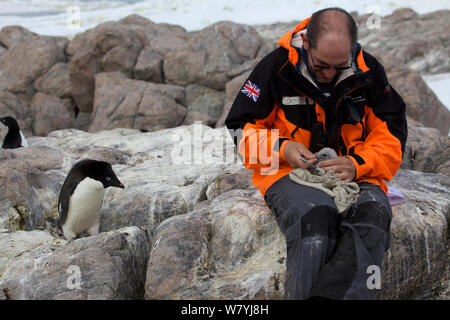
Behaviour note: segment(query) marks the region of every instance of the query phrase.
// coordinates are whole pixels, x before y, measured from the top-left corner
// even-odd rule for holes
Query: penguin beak
[[[124,189],[125,187],[121,182],[118,187]]]

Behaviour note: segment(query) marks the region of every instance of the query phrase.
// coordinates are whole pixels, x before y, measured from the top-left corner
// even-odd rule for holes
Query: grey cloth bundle
[[[350,206],[357,200],[359,193],[359,187],[357,183],[353,182],[348,183],[335,176],[333,171],[325,173],[323,169],[317,167],[310,171],[299,168],[292,170],[289,174],[290,179],[297,183],[315,188],[323,191],[332,197],[339,213],[343,217],[345,217]],[[324,148],[318,152],[317,158],[322,161],[337,157],[336,153],[331,148]]]

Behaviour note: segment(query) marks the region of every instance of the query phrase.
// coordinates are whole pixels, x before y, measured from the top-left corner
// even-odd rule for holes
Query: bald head
[[[307,28],[307,37],[311,48],[317,48],[317,43],[323,36],[340,38],[341,39],[348,39],[349,43],[351,47],[357,42],[357,27],[355,22],[351,15],[341,8],[327,8],[316,12],[312,16]]]

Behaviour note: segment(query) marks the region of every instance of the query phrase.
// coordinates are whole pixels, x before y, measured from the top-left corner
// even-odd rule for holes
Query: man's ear
[[[302,37],[303,47],[307,50],[309,50],[309,44],[306,33],[300,33],[301,39]]]

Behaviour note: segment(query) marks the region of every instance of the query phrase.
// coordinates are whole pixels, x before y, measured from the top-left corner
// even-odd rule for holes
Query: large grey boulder
[[[241,65],[246,61],[255,58],[259,48],[263,44],[262,40],[255,30],[249,26],[228,22],[218,22],[190,36],[185,47],[177,50],[173,50],[169,51],[164,60],[164,73],[166,82],[186,86],[190,84],[200,84],[218,90],[223,90],[227,81],[233,76],[237,76],[233,70]]]
[[[70,57],[70,76],[72,88],[72,95],[79,109],[84,112],[92,112],[94,99],[95,79],[96,74],[102,72],[114,72],[119,71],[129,77],[154,82],[163,82],[162,58],[168,50],[176,49],[184,44],[187,33],[182,27],[165,24],[157,24],[138,15],[132,15],[115,22],[111,21],[103,23],[82,33],[76,35],[67,48],[67,52]]]
[[[434,128],[428,128],[418,125],[408,124],[408,136],[404,155],[401,168],[405,169],[409,169],[424,172],[428,172],[441,173],[450,176],[450,140],[449,136],[442,136],[438,130]]]
[[[33,117],[30,111],[30,104],[22,99],[21,99],[14,94],[10,92],[0,90],[0,114],[3,116],[13,116],[18,122],[20,129],[26,137],[32,133],[32,125]]]
[[[33,115],[33,134],[36,135],[45,135],[44,136],[53,131],[72,127],[75,120],[75,108],[70,99],[61,99],[57,97],[38,92],[33,97],[31,101],[31,111]]]
[[[57,63],[50,68],[47,73],[44,74],[40,77],[35,80],[34,85],[37,91],[60,98],[71,98],[71,85],[70,81],[69,68],[67,63]]]
[[[199,85],[190,85],[186,87],[186,93],[187,115],[183,123],[187,125],[197,121],[204,121],[208,124],[214,125],[221,115],[224,104],[224,98],[225,94],[223,92],[215,90]]]
[[[7,299],[18,300],[49,300],[57,299],[72,300],[76,299],[85,300],[109,300],[142,299],[144,294],[145,273],[150,249],[148,237],[144,231],[136,227],[129,227],[118,230],[76,240],[70,243],[61,240],[55,249],[51,250],[48,244],[32,249],[16,258],[10,259],[1,278],[0,288]],[[1,235],[3,241],[16,237],[15,233]],[[9,242],[2,242],[1,247]]]
[[[96,83],[94,107],[94,111],[92,117],[92,122],[89,128],[91,132],[116,128],[128,128],[151,131],[177,126],[182,123],[186,113],[186,109],[182,104],[184,101],[184,89],[178,86],[150,83],[142,81],[129,79],[120,73],[101,73],[96,76]]]
[[[12,47],[13,43],[22,41],[33,38],[33,37],[37,36],[37,34],[21,26],[15,25],[13,26],[7,26],[3,27],[0,31],[0,44],[6,48]]]
[[[0,157],[2,164],[0,168],[0,229],[7,229],[12,231],[23,230],[44,229],[46,226],[46,219],[51,218],[55,216],[56,202],[60,187],[60,178],[51,174],[45,174],[45,166],[51,164],[57,166],[54,159],[61,155],[60,151],[43,147],[39,147],[26,151],[31,153],[38,152],[38,157],[34,159],[26,155],[20,156],[21,151],[10,151],[7,149],[0,149]],[[43,164],[43,171],[39,167],[39,163]],[[26,148],[21,148],[16,150],[23,150]]]
[[[25,40],[16,42],[4,53],[0,57],[0,87],[0,91],[10,91],[26,101],[30,101],[35,91],[33,84],[35,80],[44,74],[56,63],[61,62],[65,62],[66,57],[64,52],[65,46],[69,41],[57,37],[41,36],[37,36]]]

